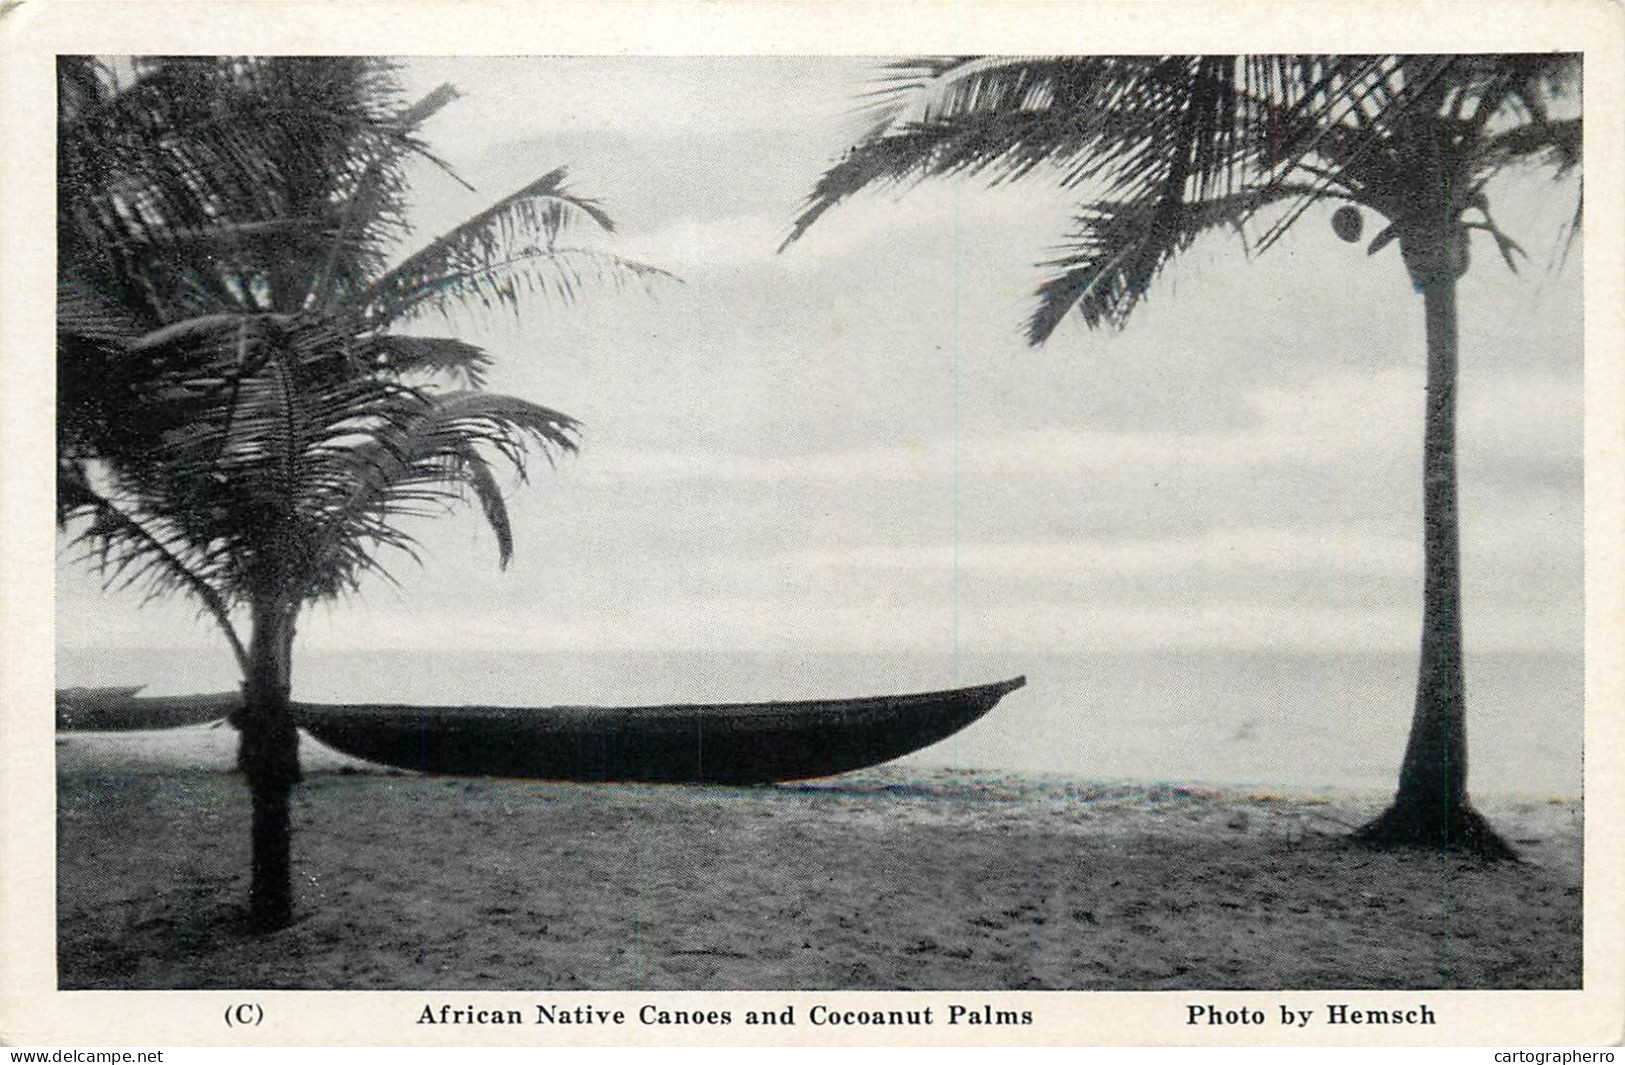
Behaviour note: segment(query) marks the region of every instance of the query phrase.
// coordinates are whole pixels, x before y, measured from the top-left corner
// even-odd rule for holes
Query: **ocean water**
[[[306,649],[295,660],[295,697],[306,701],[538,705],[574,703],[620,704],[837,697],[937,689],[1025,675],[1029,683],[965,731],[902,760],[915,766],[1057,775],[1100,781],[1238,784],[1298,790],[1332,788],[1390,791],[1396,779],[1413,705],[1415,655],[1358,653],[1313,655],[1260,652],[950,655],[436,652],[333,653]],[[1579,656],[1510,653],[1468,656],[1469,785],[1476,794],[1577,797],[1582,793],[1583,669]],[[230,657],[141,649],[99,652],[65,647],[58,654],[58,686],[146,683],[149,695],[222,690],[238,684]]]

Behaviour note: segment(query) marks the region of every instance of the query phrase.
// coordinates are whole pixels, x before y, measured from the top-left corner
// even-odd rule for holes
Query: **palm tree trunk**
[[[297,733],[290,702],[291,651],[295,617],[291,608],[279,602],[255,603],[243,707],[237,721],[240,732],[239,765],[246,778],[252,801],[251,844],[252,848],[249,923],[255,930],[268,931],[288,926],[293,917],[290,802],[292,788],[300,779]]]
[[[1471,806],[1467,792],[1467,748],[1461,602],[1461,573],[1455,420],[1458,359],[1455,241],[1465,238],[1456,235],[1434,242],[1431,269],[1418,272],[1425,306],[1427,345],[1427,393],[1424,441],[1424,606],[1418,683],[1412,724],[1395,800],[1385,813],[1356,832],[1355,839],[1369,844],[1464,848],[1499,857],[1514,857],[1513,853]]]

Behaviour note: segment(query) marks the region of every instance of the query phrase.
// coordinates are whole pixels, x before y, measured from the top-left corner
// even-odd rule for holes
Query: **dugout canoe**
[[[60,731],[115,731],[161,729],[192,726],[224,718],[235,707],[240,697],[236,692],[199,695],[136,697],[142,686],[135,686],[58,689],[55,694],[56,728]]]
[[[298,723],[319,741],[352,756],[392,766],[439,774],[516,777],[561,780],[745,785],[822,777],[887,762],[946,738],[988,713],[1004,696],[1026,684],[1023,676],[996,683],[936,692],[860,698],[730,704],[629,707],[564,706],[547,708],[374,706],[297,704]]]

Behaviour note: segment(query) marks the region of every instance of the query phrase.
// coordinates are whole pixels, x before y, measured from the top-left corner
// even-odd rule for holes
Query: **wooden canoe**
[[[114,731],[160,729],[197,725],[225,717],[241,698],[235,693],[178,696],[136,697],[142,686],[70,688],[56,690],[56,728],[61,731]]]
[[[941,740],[985,715],[1002,697],[1025,684],[1024,676],[1001,682],[946,691],[878,697],[741,704],[681,705],[622,708],[575,706],[544,708],[297,705],[300,724],[321,742],[353,756],[393,766],[434,773],[569,780],[715,784],[757,784],[821,777],[886,762]]]

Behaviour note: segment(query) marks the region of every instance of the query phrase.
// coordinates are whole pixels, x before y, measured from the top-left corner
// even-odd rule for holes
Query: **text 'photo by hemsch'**
[[[929,1025],[1032,1025],[1031,1006],[977,997],[998,990],[1580,989],[1582,982],[1583,497],[1581,56],[1542,54],[455,58],[57,56],[56,968],[59,989],[428,989],[419,1024],[561,1023],[593,1004],[643,1026],[640,1005],[548,997],[572,991],[938,991]],[[1236,1003],[1193,996],[1191,1027],[1235,1023],[1428,1026],[1437,1002]],[[767,1022],[770,1004],[689,1004],[738,1024]],[[455,992],[538,988],[496,1009]],[[829,1025],[861,1025],[866,1007],[830,1000]]]

